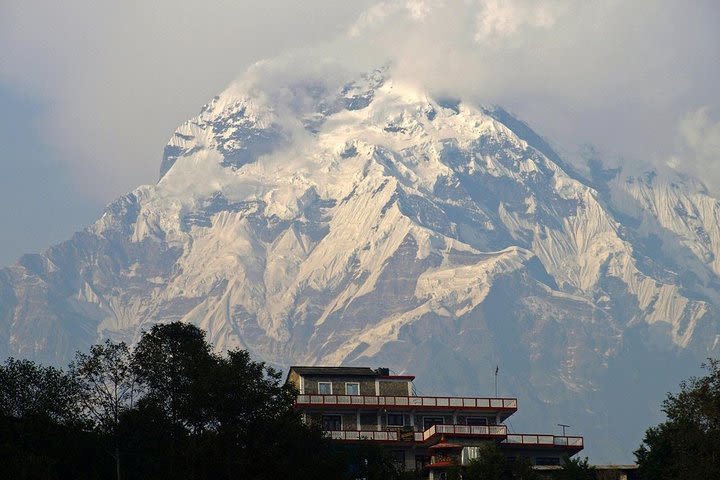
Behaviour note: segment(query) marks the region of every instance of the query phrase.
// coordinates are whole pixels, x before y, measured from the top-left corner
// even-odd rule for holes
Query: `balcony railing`
[[[434,435],[439,434],[443,434],[467,436],[486,436],[503,437],[507,435],[507,427],[503,425],[477,426],[457,425],[435,425],[426,430],[422,435],[423,441],[428,439]]]
[[[326,437],[334,440],[349,441],[385,441],[424,442],[436,435],[449,435],[466,436],[489,437],[504,437],[507,433],[506,425],[477,426],[455,425],[435,425],[423,432],[406,432],[394,430],[374,431],[369,430],[365,431],[347,430],[349,431],[324,431]]]
[[[503,443],[508,444],[527,445],[550,446],[560,446],[574,448],[583,448],[583,437],[573,436],[538,435],[518,434],[509,434]]]
[[[397,431],[326,431],[324,433],[326,437],[334,440],[353,441],[363,441],[367,440],[382,441],[397,441],[400,439]]]
[[[416,408],[459,409],[511,410],[517,410],[517,398],[486,398],[464,397],[438,397],[416,396],[376,396],[354,395],[325,395],[303,394],[297,396],[296,405],[303,406],[321,405],[325,406],[366,408],[367,407]]]

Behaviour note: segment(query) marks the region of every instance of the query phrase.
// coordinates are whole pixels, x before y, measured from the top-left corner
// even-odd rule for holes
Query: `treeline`
[[[222,355],[214,353],[202,330],[188,324],[173,323],[153,326],[131,351],[126,344],[107,341],[77,355],[66,371],[25,360],[8,359],[0,368],[0,477],[16,479],[226,479],[343,478],[349,475],[347,454],[336,449],[325,440],[317,428],[303,424],[293,408],[296,392],[292,386],[284,384],[281,373],[260,362],[253,361],[245,350],[234,350]]]
[[[720,360],[710,358],[703,366],[707,372],[706,376],[692,378],[681,382],[679,393],[668,393],[662,405],[662,410],[666,417],[665,421],[647,430],[640,448],[634,452],[639,466],[639,477],[644,480],[713,479],[720,479]]]

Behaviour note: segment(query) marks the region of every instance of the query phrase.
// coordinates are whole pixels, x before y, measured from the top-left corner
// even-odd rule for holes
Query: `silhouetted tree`
[[[647,430],[642,444],[635,454],[638,462],[641,479],[658,480],[688,478],[720,478],[720,361],[712,359],[702,366],[709,372],[705,377],[693,377],[686,381],[681,382],[679,394],[669,393],[663,403],[663,411],[667,417],[666,421]]]
[[[504,456],[497,446],[493,443],[488,443],[480,447],[478,458],[471,460],[466,469],[465,477],[469,480],[502,480],[509,477],[508,465]]]
[[[107,342],[92,347],[88,353],[78,353],[68,375],[56,368],[39,366],[32,362],[10,359],[0,367],[0,476],[16,479],[106,479],[112,477],[128,479],[263,479],[290,478],[299,480],[320,478],[345,480],[349,471],[346,455],[326,439],[318,427],[304,424],[293,406],[297,392],[291,384],[284,384],[280,372],[252,359],[246,351],[234,350],[222,355],[214,354],[202,330],[188,324],[172,323],[155,327],[143,334],[134,352],[122,343]],[[373,460],[369,465],[370,478],[397,478],[380,475],[384,464]]]
[[[538,473],[533,469],[532,462],[527,458],[522,456],[518,456],[511,464],[512,479],[517,480],[537,480],[539,477]]]
[[[594,480],[595,476],[595,469],[589,465],[587,457],[583,458],[574,458],[572,459],[566,458],[557,476],[558,480]]]
[[[47,480],[62,479],[92,479],[107,478],[107,466],[101,460],[95,461],[101,456],[94,437],[86,429],[80,413],[78,386],[68,375],[53,367],[44,367],[27,360],[18,360],[10,358],[0,368],[0,477],[18,480],[42,478]]]
[[[114,343],[107,339],[105,343],[91,346],[89,354],[77,352],[74,361],[70,366],[70,374],[79,387],[79,398],[83,411],[100,435],[108,440],[112,447],[112,453],[115,463],[117,480],[121,480],[121,452],[118,426],[122,413],[133,408],[137,393],[137,383],[131,361],[130,350],[124,342]]]
[[[27,419],[33,417],[41,417],[58,424],[66,425],[75,423],[80,420],[80,410],[78,404],[78,385],[68,376],[58,368],[40,366],[29,360],[19,360],[10,357],[0,368],[0,414],[17,419]]]

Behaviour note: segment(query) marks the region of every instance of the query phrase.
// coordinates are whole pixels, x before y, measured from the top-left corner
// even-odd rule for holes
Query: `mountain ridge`
[[[42,254],[23,256],[16,265],[0,270],[0,353],[65,364],[73,352],[105,337],[132,342],[154,322],[185,320],[205,329],[218,349],[241,347],[275,366],[305,363],[384,365],[423,376],[434,390],[461,394],[491,387],[480,366],[500,364],[514,374],[506,387],[529,401],[528,417],[569,413],[587,436],[622,432],[617,446],[588,447],[589,452],[602,458],[627,456],[653,417],[649,388],[643,395],[644,411],[619,426],[610,413],[612,372],[642,378],[653,365],[635,366],[633,356],[661,358],[677,370],[718,351],[718,283],[719,201],[680,179],[626,176],[621,171],[589,178],[560,157],[547,142],[506,111],[433,96],[392,76],[390,66],[348,80],[347,73],[307,76],[296,82],[278,81],[291,75],[270,62],[257,66],[178,128],[165,149],[158,184],[141,187],[113,202],[95,224]]]

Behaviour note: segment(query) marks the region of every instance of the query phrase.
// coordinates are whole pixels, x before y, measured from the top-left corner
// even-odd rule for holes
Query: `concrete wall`
[[[405,381],[399,381],[379,380],[379,391],[381,396],[408,396],[409,388],[409,382]]]
[[[312,376],[303,376],[303,385],[305,394],[318,394],[318,382],[332,382],[332,394],[337,395],[346,395],[345,383],[360,383],[360,395],[368,395],[372,396],[376,395],[375,386],[375,377],[334,377]]]

